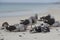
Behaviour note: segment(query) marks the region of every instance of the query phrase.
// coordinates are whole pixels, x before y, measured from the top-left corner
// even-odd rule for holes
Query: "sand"
[[[0,40],[60,40],[60,27],[51,27],[50,31],[51,29],[51,31],[47,33],[30,33],[28,29],[26,32],[7,32],[3,30],[0,30]],[[11,25],[16,24],[20,22],[20,20],[24,19],[28,19],[31,15],[30,16],[26,15],[28,16],[21,16],[9,17],[0,18],[0,28],[2,24],[2,23],[6,21]],[[38,15],[39,17],[44,16],[48,14],[51,14],[53,16],[55,16],[53,17],[57,20],[55,21],[60,21],[60,9],[48,9],[48,11],[44,13],[41,13]],[[39,23],[38,22],[38,24],[39,24]]]

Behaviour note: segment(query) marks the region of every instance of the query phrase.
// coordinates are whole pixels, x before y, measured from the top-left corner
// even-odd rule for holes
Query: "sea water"
[[[49,8],[60,8],[60,4],[50,4],[38,3],[0,3],[0,17],[15,16],[28,15],[38,13],[44,12],[48,11]]]

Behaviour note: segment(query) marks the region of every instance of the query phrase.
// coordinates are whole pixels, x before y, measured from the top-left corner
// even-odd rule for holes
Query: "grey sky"
[[[33,2],[31,3],[35,2],[39,3],[37,2],[41,3],[45,3],[54,2],[60,2],[60,0],[0,0],[0,2],[18,2],[16,3],[21,2]]]

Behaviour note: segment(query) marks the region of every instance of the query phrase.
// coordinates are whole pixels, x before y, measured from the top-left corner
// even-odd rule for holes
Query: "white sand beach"
[[[50,29],[51,31],[47,33],[33,33],[33,34],[28,31],[30,30],[28,30],[25,32],[7,32],[3,30],[0,30],[0,40],[60,40],[60,27],[53,27]],[[31,15],[23,15],[25,16],[21,16],[9,17],[0,18],[0,26],[2,26],[2,23],[7,21],[10,25],[16,24],[20,22],[20,20],[24,19],[28,19]],[[57,19],[55,20],[60,22],[60,9],[48,9],[48,11],[47,12],[38,14],[39,17],[49,14],[51,14],[53,16],[55,17],[53,18]]]

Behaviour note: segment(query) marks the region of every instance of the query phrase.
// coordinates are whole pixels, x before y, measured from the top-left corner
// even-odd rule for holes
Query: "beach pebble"
[[[19,37],[22,37],[22,35],[19,35]]]

